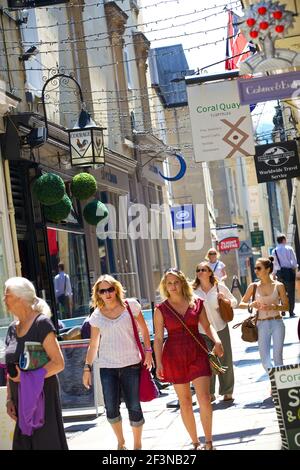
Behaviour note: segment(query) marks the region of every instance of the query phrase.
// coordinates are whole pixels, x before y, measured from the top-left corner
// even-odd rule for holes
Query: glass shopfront
[[[48,243],[53,283],[55,277],[58,273],[58,263],[64,263],[64,272],[69,276],[72,291],[71,312],[68,316],[77,317],[89,314],[90,290],[89,276],[88,272],[84,234],[70,231],[47,227],[47,233]],[[63,319],[67,317],[61,309],[59,318]]]

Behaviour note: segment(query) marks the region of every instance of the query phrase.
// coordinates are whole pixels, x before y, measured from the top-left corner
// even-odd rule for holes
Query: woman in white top
[[[229,329],[227,323],[221,318],[219,310],[218,299],[221,298],[226,302],[230,303],[233,308],[237,306],[237,301],[226,286],[218,282],[212,269],[209,262],[202,262],[196,266],[196,277],[193,284],[195,294],[204,300],[204,304],[209,322],[213,325],[219,336],[223,345],[224,350],[224,354],[220,359],[221,365],[228,367],[225,374],[218,375],[219,383],[219,394],[224,396],[224,401],[229,401],[233,400],[234,378],[231,343]],[[211,378],[210,390],[211,396],[211,401],[215,400],[215,377],[214,373]],[[211,350],[212,346],[209,338],[204,336],[208,346]],[[204,334],[200,324],[199,331]]]
[[[220,256],[219,252],[215,249],[214,248],[210,248],[207,253],[205,257],[205,258],[209,263],[209,265],[218,281],[224,283],[224,282],[227,278],[227,274],[225,269],[226,265],[221,261],[219,260]]]
[[[131,319],[128,309],[129,308],[136,320],[143,339],[145,355],[144,365],[150,370],[152,366],[152,353],[149,332],[138,302],[134,299],[127,299],[128,307],[125,303],[124,289],[120,282],[109,275],[101,275],[94,286],[92,293],[92,303],[95,309],[90,318],[91,330],[91,336],[83,374],[83,384],[87,389],[92,385],[91,376],[92,364],[99,348],[100,375],[106,411],[107,418],[113,429],[118,441],[118,450],[126,449],[120,412],[121,391],[128,411],[130,423],[132,427],[134,442],[134,449],[142,449],[141,438],[144,419],[139,398],[139,387],[141,360],[135,338]]]
[[[259,281],[256,285],[255,299],[252,301],[255,283],[250,284],[238,307],[243,308],[253,308],[257,310],[258,314],[257,329],[258,327],[258,345],[263,367],[268,373],[268,369],[272,368],[271,353],[271,338],[273,342],[273,357],[275,366],[283,365],[283,349],[285,333],[285,328],[280,311],[289,311],[289,304],[285,288],[282,283],[272,279],[270,275],[273,270],[273,257],[267,258],[260,258],[256,260],[255,271]]]

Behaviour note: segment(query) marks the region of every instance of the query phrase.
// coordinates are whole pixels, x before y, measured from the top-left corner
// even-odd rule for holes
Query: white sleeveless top
[[[260,287],[261,286],[257,286],[255,297],[255,301],[256,300],[262,303],[269,304],[273,304],[278,305],[280,302],[280,297],[278,291],[278,286],[279,285],[275,284],[273,291],[270,295],[261,295],[259,291]],[[277,310],[271,310],[267,311],[259,311],[258,318],[258,320],[273,317],[280,315],[280,312]]]
[[[103,315],[97,307],[90,317],[89,322],[92,327],[97,327],[100,331],[99,362],[100,368],[120,368],[139,363],[141,360],[140,355],[134,334],[130,315],[126,309],[115,319],[110,319]],[[127,299],[133,315],[134,317],[138,316],[141,310],[141,306],[136,299]]]

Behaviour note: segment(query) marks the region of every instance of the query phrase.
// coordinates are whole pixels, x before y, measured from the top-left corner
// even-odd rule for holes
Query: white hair
[[[43,299],[36,296],[36,291],[34,285],[28,279],[21,277],[13,277],[8,279],[5,283],[5,288],[9,290],[12,294],[28,303],[29,306],[38,313],[42,313],[46,315],[50,318],[51,316],[51,311],[49,306]]]

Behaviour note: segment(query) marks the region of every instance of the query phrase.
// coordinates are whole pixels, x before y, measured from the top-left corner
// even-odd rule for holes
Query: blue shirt
[[[64,294],[68,296],[72,296],[72,289],[69,276],[67,273],[66,275],[63,271],[61,272],[55,276],[54,281],[55,295],[57,299],[60,295]]]
[[[276,247],[276,251],[279,259],[279,263],[275,253],[275,249],[272,250],[272,255],[274,258],[274,273],[275,273],[282,267],[296,269],[298,265],[294,250],[291,246],[284,244],[280,244]]]

